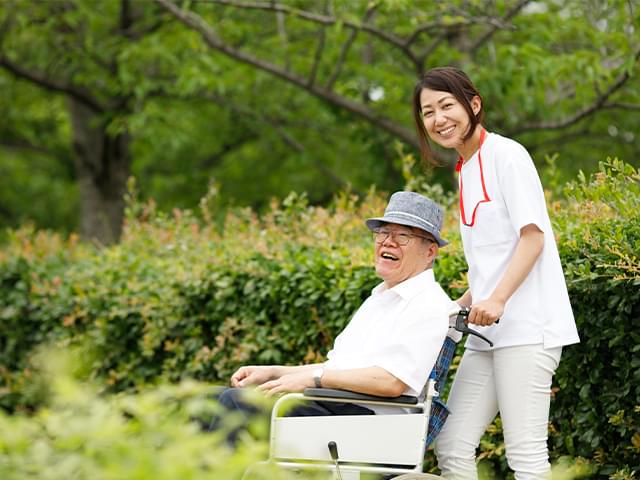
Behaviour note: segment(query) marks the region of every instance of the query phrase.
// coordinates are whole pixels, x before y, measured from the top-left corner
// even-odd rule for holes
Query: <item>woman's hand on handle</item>
[[[487,299],[474,304],[471,308],[468,318],[468,323],[483,326],[491,325],[500,319],[504,311],[504,303],[500,301],[491,299]]]

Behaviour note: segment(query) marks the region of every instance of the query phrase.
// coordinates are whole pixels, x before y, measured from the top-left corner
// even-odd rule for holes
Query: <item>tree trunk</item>
[[[83,238],[107,245],[117,242],[121,234],[124,210],[124,196],[130,171],[130,136],[126,133],[109,135],[106,130],[106,121],[98,114],[73,98],[68,98],[72,129],[72,137],[80,196],[80,233]]]

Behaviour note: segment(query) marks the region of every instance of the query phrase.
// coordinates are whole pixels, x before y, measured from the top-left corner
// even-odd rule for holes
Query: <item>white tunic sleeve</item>
[[[522,228],[527,225],[532,224],[536,225],[540,231],[545,232],[548,226],[544,192],[532,159],[526,150],[516,143],[512,143],[501,146],[501,152],[496,156],[500,159],[496,167],[497,178],[500,191],[509,214],[510,221],[514,229],[519,235]]]

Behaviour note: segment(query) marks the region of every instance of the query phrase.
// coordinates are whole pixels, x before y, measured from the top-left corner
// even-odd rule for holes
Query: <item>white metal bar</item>
[[[420,473],[423,471],[412,468],[382,467],[378,467],[367,465],[347,465],[340,464],[340,468],[343,473],[346,471],[357,471],[363,473],[394,474],[402,475],[408,473]],[[278,461],[275,462],[278,466],[287,469],[298,470],[314,470],[335,471],[335,466],[332,464],[320,464],[289,462],[282,462]]]

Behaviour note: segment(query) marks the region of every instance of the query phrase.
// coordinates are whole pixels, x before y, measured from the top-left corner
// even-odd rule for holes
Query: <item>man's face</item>
[[[437,253],[437,244],[431,240],[429,234],[419,229],[395,224],[387,224],[379,228],[375,241],[375,264],[376,272],[390,288],[426,270],[431,264]]]

